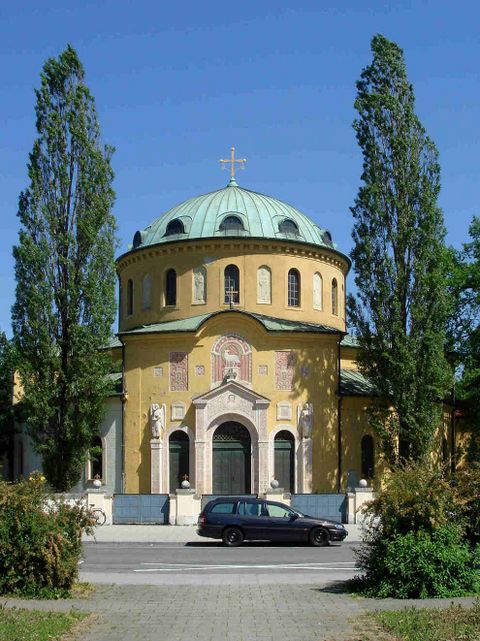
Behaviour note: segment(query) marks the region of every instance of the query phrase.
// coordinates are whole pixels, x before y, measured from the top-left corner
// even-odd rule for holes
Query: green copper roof
[[[121,335],[133,335],[154,333],[177,332],[187,332],[196,331],[207,319],[217,315],[230,313],[241,314],[254,318],[262,324],[267,331],[319,333],[340,334],[339,330],[325,325],[305,322],[286,320],[248,312],[237,310],[222,310],[222,311],[204,314],[184,319],[151,324],[141,326],[119,333]]]
[[[294,207],[277,199],[239,187],[233,178],[225,188],[189,199],[163,214],[152,222],[146,229],[136,232],[130,250],[161,243],[182,240],[222,237],[243,237],[279,239],[308,243],[336,249],[329,232],[320,228],[306,216]]]
[[[341,342],[341,347],[346,347],[359,348],[360,346],[359,339],[355,336],[350,334],[346,334],[343,338]]]
[[[375,389],[372,383],[362,374],[356,370],[341,369],[340,376],[340,392],[342,396],[371,396],[375,395]]]

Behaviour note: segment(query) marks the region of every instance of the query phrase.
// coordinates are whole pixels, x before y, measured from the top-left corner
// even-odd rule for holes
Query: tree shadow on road
[[[352,594],[355,592],[354,588],[354,584],[352,578],[347,580],[337,581],[333,581],[328,583],[324,585],[311,588],[313,590],[317,592],[323,593],[334,594]]]

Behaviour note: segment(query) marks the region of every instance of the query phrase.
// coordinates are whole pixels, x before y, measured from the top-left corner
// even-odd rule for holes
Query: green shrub
[[[423,530],[394,535],[388,538],[377,539],[374,545],[359,551],[357,558],[357,565],[364,573],[358,583],[358,587],[369,596],[405,598],[452,597],[476,592],[480,590],[479,554],[474,554],[462,538],[461,530],[454,524],[441,526],[432,533]]]
[[[394,471],[366,510],[366,519],[367,537],[370,541],[379,538],[390,538],[398,534],[423,531],[432,533],[452,521],[452,515],[456,510],[454,489],[448,478],[440,470],[412,464]]]
[[[30,480],[12,484],[0,482],[0,594],[10,593],[33,597],[53,597],[66,596],[76,579],[78,572],[78,562],[81,551],[81,531],[89,531],[93,523],[88,510],[80,505],[70,505],[55,499],[46,492],[43,477],[37,474],[32,476]]]
[[[430,469],[423,465],[411,465],[394,471],[366,510],[365,539],[368,543],[357,551],[357,566],[363,573],[356,583],[356,587],[371,596],[405,598],[448,597],[480,591],[480,552],[467,544],[465,534],[474,524],[475,504],[478,510],[478,492],[466,479],[460,491],[460,482],[455,485],[449,477],[440,470]]]
[[[472,546],[476,546],[480,545],[480,463],[475,463],[466,468],[461,470],[456,473],[454,478],[455,484],[455,494],[456,512],[461,515],[465,523],[466,529],[466,536]]]

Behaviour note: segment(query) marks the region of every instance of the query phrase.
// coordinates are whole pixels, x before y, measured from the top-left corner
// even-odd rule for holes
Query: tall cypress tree
[[[451,380],[450,368],[445,358],[445,327],[449,304],[447,289],[447,255],[443,217],[437,203],[440,186],[440,171],[437,151],[415,113],[413,89],[407,78],[403,52],[398,45],[377,34],[371,41],[373,60],[363,71],[357,85],[356,109],[359,114],[353,125],[363,156],[362,182],[352,210],[354,221],[352,258],[354,263],[357,298],[350,297],[351,320],[361,343],[360,367],[376,388],[377,394],[370,409],[370,422],[379,435],[385,459],[393,466],[400,457],[420,461],[430,450],[434,433],[441,420],[442,402]]]
[[[57,59],[49,59],[43,67],[40,89],[36,91],[36,124],[38,136],[34,142],[28,166],[30,185],[20,196],[18,214],[21,224],[18,244],[14,249],[16,280],[16,300],[12,311],[14,336],[20,358],[19,370],[24,389],[23,407],[27,430],[43,460],[44,471],[51,485],[58,491],[68,490],[79,480],[86,453],[102,419],[105,398],[108,392],[107,374],[110,366],[108,355],[101,348],[108,339],[115,316],[115,267],[114,263],[115,221],[112,212],[114,193],[112,187],[113,175],[110,160],[113,148],[102,145],[94,101],[84,79],[84,69],[74,49],[69,45]]]

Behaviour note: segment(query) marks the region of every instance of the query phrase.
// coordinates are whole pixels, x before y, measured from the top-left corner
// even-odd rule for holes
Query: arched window
[[[166,272],[165,279],[165,306],[175,306],[177,301],[177,279],[176,272],[174,269],[170,269]]]
[[[230,233],[235,233],[241,231],[245,231],[245,229],[242,220],[237,216],[233,215],[229,215],[224,218],[219,227],[219,230]]]
[[[178,219],[175,219],[170,221],[167,225],[166,230],[164,236],[168,236],[178,234],[184,234],[185,230],[184,225],[182,221]]]
[[[152,278],[150,274],[146,274],[143,279],[142,286],[142,309],[145,310],[151,309],[152,301]]]
[[[129,316],[133,314],[134,306],[134,287],[133,280],[129,279],[127,283],[127,307],[126,312],[128,317]]]
[[[299,236],[299,229],[297,224],[293,220],[289,219],[284,219],[281,223],[280,221],[278,228],[280,233],[283,233],[288,236]]]
[[[240,292],[240,279],[239,270],[236,265],[231,264],[226,267],[224,273],[224,302],[227,303],[239,304],[240,300],[239,296]]]
[[[369,435],[364,435],[361,441],[361,472],[362,478],[366,479],[370,479],[374,478],[374,444],[373,437]]]
[[[291,269],[288,273],[288,306],[299,307],[301,299],[300,293],[300,275],[297,269]]]
[[[92,440],[89,454],[90,458],[90,463],[89,478],[92,479],[98,478],[103,479],[103,447],[101,438],[99,436],[95,436]]]
[[[313,276],[313,305],[314,309],[321,310],[323,306],[323,281],[322,277],[320,273],[316,272]]]
[[[175,431],[170,435],[169,444],[169,468],[170,492],[174,493],[176,489],[181,488],[181,483],[185,476],[189,477],[189,437],[184,431]]]
[[[338,315],[338,287],[337,280],[333,278],[332,283],[331,291],[332,303],[332,314],[334,315]]]

